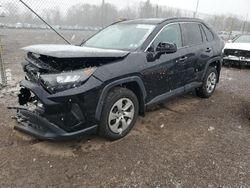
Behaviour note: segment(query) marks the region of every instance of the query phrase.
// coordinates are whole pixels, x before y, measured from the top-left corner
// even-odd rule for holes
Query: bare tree
[[[70,6],[66,11],[66,13],[62,12],[59,7],[49,7],[44,9],[40,11],[47,22],[56,25],[79,26],[84,27],[101,26],[105,26],[113,22],[126,18],[126,19],[145,18],[161,17],[165,18],[174,17],[192,17],[193,13],[194,12],[166,6],[161,6],[154,4],[152,4],[150,0],[144,2],[140,2],[138,6],[131,6],[128,4],[124,9],[119,9],[115,6],[102,0],[102,4],[96,5],[85,3],[81,3]],[[199,17],[206,20],[208,22],[218,31],[226,31],[243,30],[249,33],[250,29],[250,23],[246,20],[233,15],[206,15],[199,12]],[[16,23],[20,22],[27,23],[32,23],[41,24],[41,21],[28,10],[24,12],[20,9],[17,3],[10,2],[1,5],[9,12],[9,16],[4,19],[4,23]],[[37,5],[36,9],[40,8],[41,1]]]
[[[150,1],[151,0],[147,0],[145,3],[141,3],[141,7],[140,16],[142,18],[147,18],[154,17],[154,9]]]

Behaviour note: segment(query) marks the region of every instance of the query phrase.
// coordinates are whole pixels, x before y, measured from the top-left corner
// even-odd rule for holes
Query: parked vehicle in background
[[[224,31],[219,31],[218,34],[221,39],[225,41],[229,40],[230,36],[230,32]]]
[[[26,73],[26,79],[20,83],[21,87],[19,97],[19,103],[22,107],[17,107],[17,119],[19,123],[15,128],[18,130],[42,139],[57,139],[76,138],[89,133],[96,133],[112,140],[119,139],[128,134],[135,124],[138,115],[144,115],[147,107],[160,103],[172,97],[196,90],[197,95],[204,98],[210,97],[213,93],[219,80],[222,60],[222,50],[225,45],[215,32],[200,19],[174,18],[172,19],[142,19],[118,22],[102,30],[78,46],[68,45],[37,45],[24,48],[28,53],[26,60],[23,64],[23,68]]]
[[[226,41],[234,39],[234,38],[240,34],[241,34],[241,31],[230,31],[232,32],[225,31],[221,31],[219,32],[218,33],[219,37],[223,40]]]
[[[235,38],[227,43],[226,44],[224,49],[223,52],[224,57],[223,58],[223,65],[236,65],[242,68],[245,66],[249,66],[250,64],[250,35],[248,34],[241,34],[243,35],[239,35]]]

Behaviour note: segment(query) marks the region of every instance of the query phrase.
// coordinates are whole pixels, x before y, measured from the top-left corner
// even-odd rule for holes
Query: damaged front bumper
[[[53,94],[48,93],[43,87],[36,83],[26,80],[22,81],[20,85],[22,89],[20,90],[19,99],[19,103],[22,107],[16,107],[17,112],[15,117],[18,123],[14,128],[19,131],[33,136],[39,139],[46,140],[56,140],[75,139],[87,134],[91,134],[97,131],[97,125],[98,123],[95,119],[95,114],[98,96],[96,96],[95,92],[83,92],[89,90],[91,85],[97,87],[100,83],[92,77],[91,84],[87,84],[81,88],[72,89],[68,92]]]
[[[57,140],[74,139],[80,137],[84,135],[90,134],[95,132],[97,128],[97,125],[92,126],[82,130],[73,132],[67,132],[60,128],[56,125],[50,122],[45,118],[42,117],[35,113],[30,111],[27,109],[18,109],[17,112],[16,119],[19,124],[14,127],[14,129],[19,131],[30,135],[42,140]]]

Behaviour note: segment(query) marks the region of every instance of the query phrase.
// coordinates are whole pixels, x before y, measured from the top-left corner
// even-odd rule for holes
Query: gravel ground
[[[168,102],[155,107],[147,112],[146,117],[140,117],[131,133],[122,140],[111,142],[95,136],[90,136],[79,141],[63,142],[42,142],[12,130],[16,122],[10,118],[15,113],[6,109],[7,106],[16,104],[15,95],[16,91],[15,84],[0,91],[0,187],[128,187],[240,187],[250,187],[250,69],[241,70],[233,68],[223,68],[222,72],[221,81],[214,95],[209,99],[201,99],[191,94],[176,98]],[[54,34],[46,31],[0,30],[0,32],[6,35],[3,39],[5,46],[5,58],[7,67],[11,69],[14,84],[24,76],[19,64],[23,59],[23,54],[18,48],[26,45],[38,43],[61,43]],[[90,34],[65,32],[63,33],[75,43]]]

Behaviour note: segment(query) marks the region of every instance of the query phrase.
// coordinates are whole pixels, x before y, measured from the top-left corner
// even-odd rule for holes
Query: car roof
[[[155,25],[160,24],[164,22],[174,22],[183,21],[200,22],[204,22],[200,19],[184,17],[178,17],[174,18],[148,18],[142,19],[126,20],[119,23],[130,24],[153,24]]]

